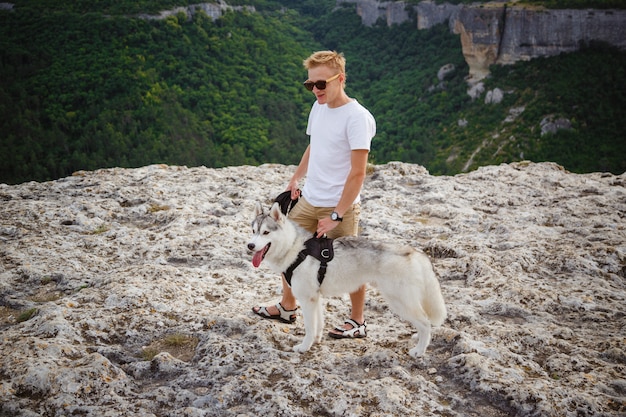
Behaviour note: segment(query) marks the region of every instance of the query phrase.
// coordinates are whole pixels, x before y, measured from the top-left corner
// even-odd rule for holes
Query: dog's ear
[[[260,202],[257,201],[255,207],[255,218],[259,216],[260,215],[264,214],[263,208]]]
[[[281,210],[280,205],[278,202],[274,202],[270,210],[270,217],[277,222],[282,222],[284,218],[284,216]]]

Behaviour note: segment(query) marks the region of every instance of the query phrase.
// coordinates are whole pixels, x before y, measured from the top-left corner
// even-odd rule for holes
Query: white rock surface
[[[363,192],[362,234],[376,240],[398,240],[423,248],[433,260],[448,307],[449,319],[436,331],[425,358],[416,361],[409,356],[411,327],[394,316],[373,288],[369,288],[366,309],[369,333],[366,339],[339,342],[326,338],[303,356],[289,350],[304,334],[301,317],[294,326],[259,319],[249,311],[253,305],[278,301],[280,279],[262,267],[255,271],[245,250],[255,200],[267,203],[285,187],[294,168],[280,165],[247,166],[218,169],[155,166],[82,172],[53,182],[0,185],[0,416],[254,416],[258,415],[319,416],[625,416],[626,405],[626,175],[569,173],[553,163],[522,163],[486,167],[454,177],[435,177],[418,165],[391,163],[373,167]],[[348,297],[327,300],[327,328],[342,322],[349,312]]]

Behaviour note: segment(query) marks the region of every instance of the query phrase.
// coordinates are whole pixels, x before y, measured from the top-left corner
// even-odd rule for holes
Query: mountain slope
[[[182,13],[159,20],[137,19],[142,3],[18,1],[13,9],[0,11],[0,154],[12,156],[0,159],[0,182],[14,183],[59,178],[77,170],[116,166],[133,167],[156,163],[214,167],[271,162],[295,164],[306,145],[305,123],[312,96],[300,86],[307,75],[300,63],[313,49],[343,50],[348,60],[348,92],[371,110],[379,124],[371,155],[375,163],[397,160],[422,164],[433,174],[451,174],[490,164],[526,159],[555,161],[574,172],[604,171],[625,172],[624,126],[619,123],[621,109],[626,107],[626,53],[595,44],[578,53],[493,68],[491,77],[485,81],[486,91],[473,101],[467,93],[467,67],[461,51],[459,38],[442,25],[418,32],[413,23],[364,27],[351,5],[334,9],[334,1],[302,1],[289,10],[271,2],[253,2],[257,12],[228,12],[215,21],[199,12],[190,19]],[[542,120],[567,119],[572,129],[541,136]],[[501,104],[484,104],[485,93],[498,88],[504,92]],[[439,69],[451,63],[455,69],[439,80]],[[525,110],[512,122],[505,122],[511,110]],[[157,5],[173,7],[181,2],[163,2]],[[157,13],[152,6],[144,11]]]

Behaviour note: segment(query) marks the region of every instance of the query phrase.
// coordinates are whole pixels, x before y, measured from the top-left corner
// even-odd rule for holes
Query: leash
[[[298,255],[295,261],[287,269],[283,274],[287,283],[291,288],[291,282],[293,273],[298,266],[305,260],[307,256],[312,256],[321,262],[318,271],[318,283],[321,286],[325,276],[328,263],[334,258],[333,240],[325,237],[318,238],[314,236],[305,242],[305,248]]]

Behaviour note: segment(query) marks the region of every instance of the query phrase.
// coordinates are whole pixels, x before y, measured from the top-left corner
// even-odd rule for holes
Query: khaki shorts
[[[305,199],[301,197],[296,205],[289,213],[288,217],[305,229],[313,233],[316,231],[319,220],[329,216],[334,210],[334,208],[314,207]],[[332,239],[343,236],[357,236],[359,230],[360,208],[360,203],[351,205],[353,206],[344,214],[342,222],[326,235]]]

